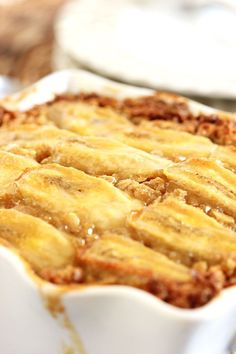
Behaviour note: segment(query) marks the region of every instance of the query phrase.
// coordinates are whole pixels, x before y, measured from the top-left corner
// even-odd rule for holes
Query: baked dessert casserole
[[[53,101],[22,113],[0,109],[0,239],[4,245],[14,247],[29,264],[37,275],[47,281],[60,285],[73,285],[77,284],[94,285],[122,284],[146,290],[166,302],[179,307],[194,308],[206,304],[224,288],[236,283],[236,229],[235,225],[236,211],[236,122],[233,117],[222,114],[193,114],[184,99],[174,97],[168,101],[164,94],[120,100],[93,94],[82,93],[76,96],[69,95],[56,97]]]

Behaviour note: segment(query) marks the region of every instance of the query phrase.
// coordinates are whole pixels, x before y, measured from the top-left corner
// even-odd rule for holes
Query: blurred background
[[[26,86],[53,71],[68,68],[82,68],[119,81],[141,86],[178,93],[218,108],[236,112],[236,0],[0,0],[0,75],[5,77],[0,79],[0,94]],[[14,81],[7,80],[11,77]]]
[[[52,63],[52,56],[54,37],[53,25],[56,18],[57,12],[66,0],[0,0],[0,74],[17,78],[22,84],[30,84],[53,70]]]

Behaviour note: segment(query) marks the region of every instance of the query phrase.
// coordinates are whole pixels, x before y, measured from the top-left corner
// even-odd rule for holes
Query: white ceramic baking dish
[[[204,307],[193,310],[185,310],[174,307],[163,302],[146,292],[125,286],[103,286],[68,288],[58,287],[40,280],[32,274],[29,268],[14,251],[1,244],[0,249],[0,354],[7,354],[187,354],[225,354],[230,347],[232,339],[236,330],[236,287],[224,290],[221,294]],[[118,97],[150,94],[151,90],[135,88],[115,83],[85,72],[71,70],[55,73],[45,78],[19,94],[6,98],[1,102],[4,106],[23,110],[53,98],[55,94],[84,91],[93,91]],[[212,109],[193,102],[187,101],[192,112],[212,112]],[[165,100],[179,100],[176,96],[166,95]]]

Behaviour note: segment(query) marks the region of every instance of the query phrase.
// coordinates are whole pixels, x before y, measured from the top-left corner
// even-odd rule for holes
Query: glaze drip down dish
[[[210,302],[223,288],[236,284],[236,177],[235,118],[224,114],[193,114],[185,102],[179,98],[168,102],[161,93],[143,97],[119,100],[95,94],[82,93],[75,96],[70,95],[58,96],[52,101],[22,113],[0,109],[0,238],[3,244],[13,246],[30,265],[37,275],[47,281],[61,285],[81,284],[98,285],[122,284],[146,290],[166,302],[182,308],[195,308]]]

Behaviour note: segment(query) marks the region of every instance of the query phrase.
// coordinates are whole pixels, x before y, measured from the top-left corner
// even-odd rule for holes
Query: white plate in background
[[[180,92],[187,94],[216,97],[231,98],[236,98],[236,13],[220,6],[213,6],[204,7],[194,11],[180,11],[177,6],[173,5],[181,1],[172,2],[173,7],[166,5],[172,0],[77,0],[72,0],[61,11],[56,24],[56,40],[60,48],[81,65],[100,74],[123,81],[143,86]]]

